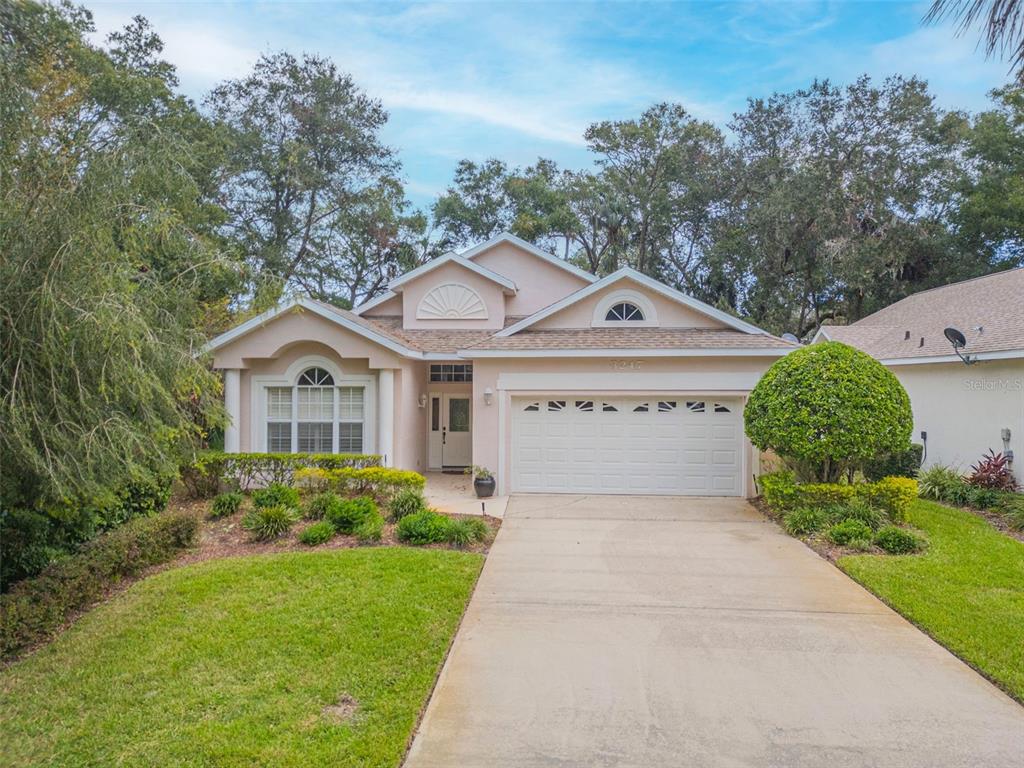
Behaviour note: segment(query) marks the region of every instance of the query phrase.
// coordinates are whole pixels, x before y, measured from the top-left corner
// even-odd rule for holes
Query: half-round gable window
[[[322,368],[316,367],[305,369],[298,377],[297,384],[301,386],[333,386],[334,382],[332,375]]]
[[[646,319],[642,310],[637,306],[630,302],[620,302],[611,306],[608,310],[605,317],[605,321],[612,322],[641,322]]]

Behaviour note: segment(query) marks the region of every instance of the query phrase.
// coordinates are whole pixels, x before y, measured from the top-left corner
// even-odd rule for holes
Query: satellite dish
[[[786,341],[793,343],[798,344],[800,343],[798,338],[794,334],[787,332],[782,335],[781,338]]]
[[[946,327],[943,332],[948,341],[952,344],[955,353],[965,365],[970,365],[976,361],[969,356],[964,355],[959,351],[966,346],[967,342],[966,338],[962,332],[953,327]]]
[[[962,332],[953,327],[948,327],[944,329],[944,334],[948,341],[953,345],[954,349],[959,349],[966,346],[966,338]]]

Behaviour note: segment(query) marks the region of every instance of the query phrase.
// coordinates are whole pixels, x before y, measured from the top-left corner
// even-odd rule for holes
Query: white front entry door
[[[467,394],[448,394],[435,393],[430,395],[429,452],[428,461],[430,468],[457,467],[470,466],[472,454],[471,421],[471,397]]]
[[[660,395],[652,397],[604,397],[592,394],[513,398],[512,490],[523,492],[742,496],[743,460],[742,401],[737,398],[687,395]]]

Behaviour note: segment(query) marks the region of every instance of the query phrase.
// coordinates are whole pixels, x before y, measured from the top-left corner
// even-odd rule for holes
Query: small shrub
[[[913,478],[917,476],[923,458],[923,444],[912,444],[907,450],[876,458],[865,463],[862,470],[867,481],[876,482],[886,477],[904,477]]]
[[[72,614],[99,599],[124,578],[137,575],[147,567],[168,561],[195,541],[199,526],[197,515],[182,510],[135,519],[83,545],[79,551],[50,565],[38,576],[21,581],[0,597],[0,657],[9,655],[30,644],[41,640],[64,624]]]
[[[423,511],[426,507],[426,502],[422,494],[419,490],[409,488],[401,491],[394,496],[388,504],[388,508],[391,520],[396,522],[409,515]]]
[[[329,522],[325,520],[320,520],[307,527],[299,534],[298,539],[301,543],[310,546],[314,546],[322,544],[328,541],[334,536],[336,532],[333,525]]]
[[[300,501],[300,496],[298,490],[280,483],[272,483],[265,488],[257,490],[252,493],[253,505],[258,508],[284,506],[282,507],[298,508]]]
[[[961,475],[952,468],[940,465],[934,465],[920,472],[918,478],[918,493],[923,498],[948,502],[954,498],[967,493],[966,484]]]
[[[919,494],[918,482],[914,479],[903,477],[887,477],[875,483],[859,486],[855,486],[860,494],[872,504],[884,511],[893,522],[905,522],[910,506]]]
[[[335,528],[339,533],[350,534],[367,518],[378,513],[377,505],[370,497],[360,497],[353,499],[341,499],[339,503],[326,510],[326,518]]]
[[[837,508],[837,515],[829,518],[839,522],[850,520],[855,520],[867,526],[871,532],[880,528],[885,519],[883,513],[862,498],[854,498],[847,504]]]
[[[797,485],[797,502],[799,506],[823,506],[845,504],[852,500],[863,487],[862,485],[856,485],[832,483],[811,483]]]
[[[367,543],[380,542],[383,536],[384,520],[382,515],[375,509],[372,513],[366,516],[355,528],[353,532],[359,541],[363,543]]]
[[[1015,530],[1024,530],[1024,494],[1016,493],[1002,493],[996,505],[997,511],[1005,517],[1009,526]]]
[[[239,492],[230,492],[221,494],[213,499],[209,516],[214,519],[223,518],[235,514],[240,508],[244,500],[244,495]]]
[[[860,541],[870,541],[874,533],[871,527],[861,520],[849,518],[828,528],[825,535],[833,543],[839,545],[846,545],[855,540]]]
[[[849,541],[846,545],[849,548],[859,552],[867,552],[872,550],[873,546],[873,539],[871,536],[866,538],[856,538]]]
[[[343,500],[336,494],[330,491],[326,491],[316,495],[311,498],[304,508],[304,515],[307,519],[318,520],[325,518],[330,510],[338,506]]]
[[[1010,460],[1003,453],[995,453],[990,450],[978,463],[972,466],[972,472],[967,481],[972,486],[996,490],[1013,491],[1017,487],[1015,479],[1010,467]]]
[[[1001,493],[997,490],[991,488],[971,486],[968,495],[968,504],[973,507],[984,510],[991,508],[997,505],[1001,498]]]
[[[895,526],[885,526],[874,535],[874,543],[889,554],[907,554],[916,552],[924,548],[924,542],[921,537],[908,530]]]
[[[783,520],[783,526],[790,535],[797,536],[805,536],[817,532],[828,522],[827,511],[820,507],[801,507],[786,514]]]
[[[404,517],[396,525],[396,534],[399,540],[409,543],[419,545],[441,542],[447,540],[448,533],[449,519],[431,509],[427,509]]]
[[[273,506],[259,506],[248,512],[243,519],[242,526],[250,532],[256,541],[267,541],[280,537],[289,531],[299,517],[297,511],[292,507],[281,505]]]
[[[446,541],[460,547],[476,542],[484,540],[489,532],[489,527],[482,519],[474,518],[466,518],[462,519],[449,519]]]

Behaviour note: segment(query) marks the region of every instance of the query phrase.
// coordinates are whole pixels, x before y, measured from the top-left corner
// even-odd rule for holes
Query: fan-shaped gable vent
[[[488,315],[486,307],[478,294],[467,286],[452,283],[440,285],[428,292],[421,301],[417,310],[417,319],[435,319],[480,320],[487,319]]]

